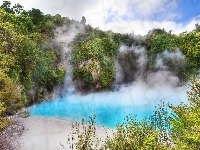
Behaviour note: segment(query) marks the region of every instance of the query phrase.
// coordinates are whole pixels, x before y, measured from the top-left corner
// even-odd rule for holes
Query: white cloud
[[[125,0],[123,1],[109,1],[107,6],[106,9],[110,10],[110,12],[112,15],[112,16],[116,15],[119,17],[129,19],[143,19],[156,18],[158,13],[159,13],[159,16],[165,14],[171,15],[170,11],[177,7],[177,0],[150,0],[152,1],[146,0]]]
[[[89,20],[88,18],[88,23],[92,25],[94,27],[98,26],[100,29],[105,30],[111,30],[115,32],[124,33],[132,33],[132,32],[136,35],[140,35],[138,34],[144,35],[148,33],[148,31],[153,29],[154,28],[158,28],[163,29],[163,28],[167,31],[173,30],[172,31],[172,33],[177,34],[187,31],[191,31],[195,28],[195,24],[198,23],[200,23],[200,19],[193,19],[188,23],[187,24],[177,23],[174,21],[169,21],[165,20],[161,21],[141,20],[137,20],[127,21],[119,18],[114,20],[115,21],[105,23],[105,22],[103,19],[103,14],[102,17],[99,13],[99,15],[92,16]]]
[[[50,14],[54,15],[56,14],[60,14],[63,16],[64,16],[78,20],[80,20],[83,15],[85,15],[89,9],[91,13],[92,12],[99,11],[99,10],[101,7],[100,0],[95,1],[91,0],[86,0],[82,1],[78,0],[10,0],[12,4],[19,3],[27,10],[29,10],[33,8],[35,8],[39,9],[46,14]]]
[[[112,0],[108,1],[104,0],[95,0],[97,1],[89,0],[85,0],[83,1],[77,0],[33,0],[35,1],[28,0],[11,0],[12,3],[19,3],[23,5],[27,9],[36,8],[40,9],[45,13],[55,14],[59,13],[63,15],[63,16],[67,16],[75,19],[83,17],[81,16],[83,15],[94,14],[98,12],[104,12],[108,14],[109,13],[113,16],[136,19],[151,17],[157,13],[159,12],[163,12],[173,8],[176,4],[176,0],[150,0],[152,1],[146,0],[122,0],[124,1],[116,0]]]
[[[182,17],[181,15],[174,11],[177,6],[177,0],[124,0],[123,1],[117,0],[112,0],[108,1],[104,0],[86,0],[82,1],[78,0],[34,0],[35,1],[27,0],[11,0],[12,3],[19,3],[25,7],[25,9],[37,8],[44,12],[45,14],[49,13],[54,15],[57,14],[78,20],[81,20],[81,16],[85,16],[88,24],[90,24],[94,27],[98,27],[104,30],[112,30],[116,32],[125,33],[131,33],[134,29],[134,34],[139,34],[144,35],[150,30],[154,28],[163,28],[167,30],[167,31],[171,30],[177,34],[186,31],[190,31],[195,28],[195,23],[199,22],[200,19],[196,18],[192,19],[188,24],[184,25],[180,23],[176,23],[174,19]]]
[[[118,21],[108,23],[106,24],[101,24],[103,23],[98,24],[101,29],[106,30],[113,30],[114,32],[125,33],[130,33],[134,32],[134,34],[139,35],[139,34],[144,35],[148,33],[148,31],[154,28],[163,28],[167,31],[173,30],[172,31],[172,33],[177,34],[178,34],[185,31],[191,31],[195,28],[195,24],[199,22],[200,22],[200,20],[193,20],[188,23],[189,24],[183,25],[182,23],[178,23],[171,21],[158,21],[140,20],[127,21],[123,20],[116,20]],[[100,20],[99,22],[101,22]],[[94,24],[93,26],[95,26]]]

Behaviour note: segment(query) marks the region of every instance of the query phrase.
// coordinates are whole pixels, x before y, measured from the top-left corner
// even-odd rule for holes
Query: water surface
[[[29,111],[32,116],[49,117],[66,119],[75,121],[88,120],[90,116],[96,115],[96,120],[97,124],[108,127],[115,127],[119,123],[123,122],[127,115],[136,115],[137,120],[140,120],[145,117],[152,115],[154,111],[156,106],[160,103],[160,100],[174,104],[178,104],[182,101],[186,101],[186,93],[183,87],[172,89],[168,88],[162,89],[164,88],[148,89],[135,87],[131,86],[132,87],[124,87],[117,91],[96,93],[92,93],[87,95],[75,94],[66,94],[65,98],[57,99],[53,100],[49,102],[44,102],[38,105],[33,106]]]

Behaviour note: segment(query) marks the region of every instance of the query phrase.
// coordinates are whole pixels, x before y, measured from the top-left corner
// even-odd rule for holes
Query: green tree
[[[45,45],[47,45],[51,38],[47,38],[48,32],[44,31],[44,33],[40,27],[42,21],[37,27],[41,30],[37,30],[36,31],[31,18],[25,14],[20,14],[17,16],[13,14],[8,13],[1,9],[0,10],[0,55],[0,66],[8,76],[10,78],[17,83],[22,85],[23,89],[22,96],[24,100],[28,103],[26,95],[29,90],[35,86],[43,86],[48,87],[49,90],[52,90],[54,86],[62,83],[64,79],[65,72],[63,67],[58,67],[57,63],[60,63],[60,59],[58,55],[53,50],[49,51],[44,50]],[[53,33],[53,29],[47,27],[46,23],[44,27],[45,28]],[[37,80],[38,76],[41,80]],[[34,72],[38,72],[37,74]]]
[[[86,23],[86,19],[83,15],[82,18],[81,23],[84,24]]]
[[[7,127],[10,122],[10,120],[9,120],[4,117],[3,116],[4,113],[6,109],[5,110],[4,103],[2,102],[0,102],[0,131],[6,127]]]
[[[41,21],[42,22],[44,18],[44,17],[43,13],[38,9],[32,8],[33,9],[28,11],[28,16],[31,18],[34,25],[39,25]]]
[[[110,37],[105,33],[97,32],[96,35],[92,35],[86,39],[84,40],[81,39],[80,41],[74,43],[72,54],[73,66],[74,66],[73,71],[73,79],[75,80],[77,79],[83,81],[84,85],[88,88],[94,88],[98,89],[111,87],[112,84],[115,78],[115,70],[114,59],[116,55],[117,57],[118,51],[118,44],[115,43],[111,37]],[[97,36],[101,36],[103,38],[101,38]]]
[[[200,82],[199,77],[197,78],[193,78],[191,81],[190,87],[190,91],[188,93],[188,97],[189,103],[186,104],[184,103],[180,105],[176,106],[170,106],[174,112],[175,114],[175,118],[171,121],[172,127],[172,139],[177,148],[177,149],[181,149],[185,150],[188,149],[192,150],[196,150],[200,149]]]
[[[58,66],[57,63],[60,63],[60,59],[59,52],[55,50],[47,50],[49,51],[41,52],[40,55],[40,59],[37,60],[36,68],[33,73],[33,77],[35,82],[37,86],[42,86],[46,87],[49,91],[53,90],[53,89],[55,86],[63,83],[65,75],[65,71],[63,67],[64,66]]]
[[[31,79],[32,71],[35,69],[36,63],[37,58],[38,60],[39,48],[36,44],[37,44],[34,40],[30,40],[30,38],[26,35],[21,34],[15,31],[15,27],[11,23],[5,22],[7,23],[0,23],[0,28],[1,30],[0,37],[1,42],[0,47],[0,53],[7,57],[1,59],[5,61],[5,58],[10,58],[6,61],[9,63],[3,63],[6,64],[5,68],[8,68],[6,73],[7,73],[9,77],[13,79],[14,81],[19,82],[24,85],[25,89],[29,89],[33,84],[32,80]]]
[[[9,1],[3,1],[3,3],[0,8],[4,9],[6,12],[14,14],[13,8],[11,8],[11,2]]]
[[[64,20],[61,16],[62,15],[56,14],[57,15],[53,16],[53,21],[56,25],[61,26],[62,25]]]
[[[151,51],[155,53],[159,52],[163,52],[165,50],[172,51],[177,48],[178,48],[178,41],[179,43],[177,36],[175,35],[173,35],[169,32],[170,33],[166,32],[162,31],[164,32],[155,32],[147,39],[151,41],[150,42]]]
[[[10,115],[14,113],[18,110],[23,106],[23,103],[21,97],[21,91],[22,91],[21,87],[11,80],[6,74],[1,71],[0,72],[0,100],[1,106],[3,103],[3,107],[6,108],[3,110],[3,114]]]
[[[72,125],[73,129],[73,131],[72,138],[69,137],[68,139],[68,143],[70,144],[69,148],[71,149],[75,148],[77,150],[96,150],[100,148],[100,144],[101,140],[96,137],[96,131],[95,116],[90,118],[87,125],[83,119],[81,123],[76,123]],[[77,142],[75,141],[73,140],[77,140]]]
[[[23,6],[18,3],[14,5],[13,8],[12,8],[15,13],[16,14],[20,14],[23,10]]]
[[[128,118],[126,123],[122,124],[117,127],[117,131],[112,139],[108,138],[106,141],[105,146],[106,149],[117,150],[129,150],[156,149],[168,149],[166,146],[161,144],[158,139],[159,133],[155,128],[154,123],[152,123],[145,119],[140,122],[134,118],[130,117],[132,118]]]
[[[167,150],[173,148],[167,143],[169,139],[165,139],[161,136],[163,136],[163,131],[162,131],[165,124],[163,126],[163,120],[156,120],[154,115],[149,119],[144,119],[140,121],[138,121],[135,117],[129,116],[128,115],[125,122],[121,124],[117,125],[117,130],[113,133],[113,137],[111,138],[108,136],[105,140],[98,138],[97,139],[96,130],[95,116],[94,118],[90,117],[89,123],[85,123],[83,120],[81,124],[76,122],[73,126],[74,131],[72,137],[73,138],[68,137],[68,141],[70,145],[69,149],[86,150],[84,149],[93,150],[143,150],[150,149],[155,150],[153,149],[163,150]],[[164,110],[163,112],[162,108],[157,111],[158,114],[158,112],[163,115]],[[161,130],[158,130],[158,125]],[[163,117],[166,115],[162,116]]]
[[[188,33],[183,33],[179,35],[179,39],[180,41],[179,46],[184,55],[185,55],[188,62],[188,71],[191,72],[196,72],[200,67],[200,41],[199,43],[200,39],[200,32],[194,31],[192,31]]]

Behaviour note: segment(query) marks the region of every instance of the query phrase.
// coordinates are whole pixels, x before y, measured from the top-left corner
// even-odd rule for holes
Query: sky
[[[154,28],[163,28],[168,31],[172,29],[172,33],[177,34],[186,31],[190,31],[194,29],[196,23],[200,23],[200,0],[122,0],[71,0],[10,0],[12,4],[20,3],[24,7],[25,11],[34,8],[40,9],[44,14],[52,14],[50,15],[60,14],[64,17],[69,17],[70,19],[81,20],[82,16],[85,16],[86,20],[86,24],[90,24],[94,27],[98,27],[103,30],[111,30],[115,32],[124,33],[131,33],[137,35],[144,35],[148,33],[148,31]],[[2,4],[3,0],[1,0]]]

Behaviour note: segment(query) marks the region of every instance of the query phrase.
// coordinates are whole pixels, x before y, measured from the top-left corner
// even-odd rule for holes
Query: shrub
[[[8,77],[4,73],[0,71],[0,102],[4,105],[2,106],[6,109],[2,109],[5,110],[1,113],[5,114],[10,115],[14,113],[18,110],[23,106],[23,103],[21,97],[21,90],[20,86],[15,83]]]
[[[175,116],[173,120],[171,121],[172,127],[172,137],[173,141],[177,148],[178,149],[192,149],[190,150],[196,149],[194,150],[200,149],[200,82],[199,78],[193,78],[191,81],[190,87],[190,91],[188,93],[188,97],[189,103],[187,104],[184,103],[180,105],[176,106],[171,106],[172,110],[175,112]]]

